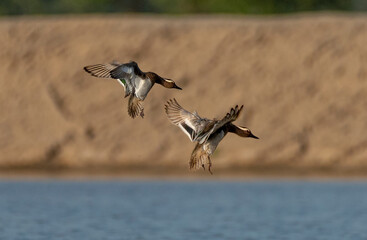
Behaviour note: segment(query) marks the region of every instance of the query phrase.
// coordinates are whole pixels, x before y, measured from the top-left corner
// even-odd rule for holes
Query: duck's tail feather
[[[139,99],[132,93],[130,96],[128,104],[128,114],[133,118],[137,117],[139,114],[143,119],[144,115],[144,112],[143,101]]]
[[[205,171],[205,166],[207,163],[209,172],[212,174],[211,169],[211,163],[210,154],[206,151],[203,148],[203,144],[198,143],[195,147],[191,155],[190,162],[189,161],[190,170],[197,170],[201,168],[203,168]]]

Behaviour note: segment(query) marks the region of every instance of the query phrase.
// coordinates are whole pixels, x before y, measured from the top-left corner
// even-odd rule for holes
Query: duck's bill
[[[249,137],[256,138],[254,139],[258,139],[260,138],[256,136],[251,133]]]
[[[181,90],[183,89],[176,85],[172,88],[175,88]]]

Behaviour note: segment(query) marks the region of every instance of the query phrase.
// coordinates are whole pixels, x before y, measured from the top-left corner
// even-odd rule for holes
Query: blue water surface
[[[311,182],[293,181],[217,182],[139,181],[5,181],[0,183],[0,239],[9,240],[17,239],[22,240],[33,239],[37,240],[64,239],[82,240],[121,239],[143,240],[148,239],[164,240],[225,239],[318,240],[335,240],[340,239],[367,240],[367,182]]]

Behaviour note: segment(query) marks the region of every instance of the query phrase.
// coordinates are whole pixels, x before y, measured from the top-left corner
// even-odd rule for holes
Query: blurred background
[[[244,112],[235,123],[251,129],[261,140],[245,139],[229,134],[219,146],[212,159],[214,173],[244,176],[273,174],[278,175],[365,175],[367,168],[367,81],[367,19],[363,11],[367,10],[367,2],[360,0],[289,0],[285,1],[265,0],[224,1],[212,0],[138,0],[134,1],[98,0],[49,1],[43,0],[1,0],[0,5],[0,74],[0,169],[3,174],[20,171],[103,173],[123,175],[132,173],[199,176],[208,172],[188,173],[188,161],[194,146],[182,132],[167,120],[163,107],[166,100],[175,97],[182,106],[207,118],[222,118],[235,104],[244,104]],[[162,76],[174,79],[183,91],[169,90],[155,86],[145,101],[145,118],[132,120],[127,114],[127,100],[120,85],[115,80],[94,78],[83,71],[83,66],[113,61],[137,61],[142,71],[154,71]]]

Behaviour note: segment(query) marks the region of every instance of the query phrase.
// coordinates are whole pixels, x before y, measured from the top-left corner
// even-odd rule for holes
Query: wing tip
[[[93,65],[89,65],[82,68],[88,73],[95,77],[104,78],[111,78],[110,71],[106,65],[107,64],[97,64]]]
[[[91,71],[89,69],[90,66],[86,66],[82,68],[85,69],[83,70],[89,73],[91,73]]]

